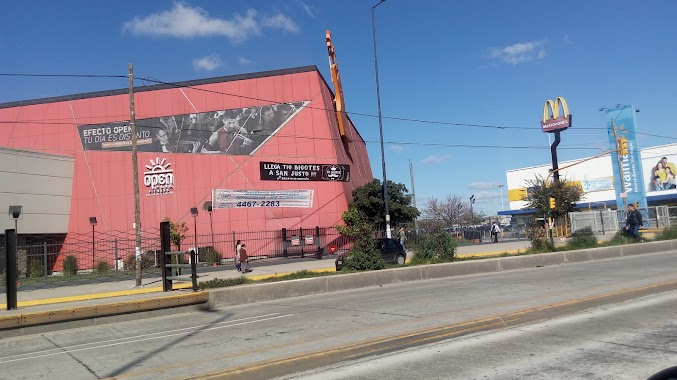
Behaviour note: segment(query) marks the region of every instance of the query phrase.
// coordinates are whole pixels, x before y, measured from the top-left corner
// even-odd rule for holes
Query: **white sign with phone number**
[[[214,189],[212,193],[212,203],[213,209],[240,208],[277,207],[309,208],[312,207],[314,190],[288,190],[268,191],[246,190]]]

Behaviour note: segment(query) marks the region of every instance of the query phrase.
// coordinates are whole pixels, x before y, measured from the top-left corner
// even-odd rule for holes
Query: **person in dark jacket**
[[[243,273],[247,273],[251,271],[247,267],[248,261],[248,257],[245,244],[242,244],[240,251],[240,256],[241,272]]]
[[[642,224],[642,216],[640,212],[636,208],[634,204],[628,204],[628,211],[626,217],[626,230],[629,235],[636,239],[639,239],[639,229]]]

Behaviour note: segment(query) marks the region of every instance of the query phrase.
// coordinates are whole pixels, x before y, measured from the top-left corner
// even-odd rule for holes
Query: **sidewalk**
[[[153,277],[143,278],[141,288],[135,288],[135,280],[116,281],[38,289],[20,289],[17,296],[19,311],[6,311],[6,293],[0,293],[0,315],[13,314],[18,312],[39,311],[58,309],[75,305],[85,305],[89,306],[113,302],[164,297],[173,295],[169,292],[162,292],[161,278],[155,273]],[[251,272],[244,274],[237,272],[232,265],[202,268],[198,270],[199,281],[208,281],[216,278],[223,279],[245,276],[252,279],[258,279],[296,272],[304,270],[313,271],[335,271],[334,262],[336,256],[328,255],[321,260],[315,259],[291,259],[269,262],[256,262],[250,263]],[[506,252],[512,253],[527,249],[530,245],[529,240],[501,242],[496,244],[488,243],[482,243],[471,245],[465,245],[458,248],[457,255],[461,257],[468,256],[474,256],[479,257],[497,255]],[[190,284],[182,283],[175,283],[175,288],[190,288]]]

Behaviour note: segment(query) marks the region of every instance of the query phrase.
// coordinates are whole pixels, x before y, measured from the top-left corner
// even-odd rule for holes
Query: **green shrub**
[[[677,226],[670,226],[672,227],[663,230],[660,234],[656,235],[655,240],[670,240],[677,239]]]
[[[376,248],[371,236],[367,235],[358,238],[354,244],[352,249],[346,258],[345,266],[349,269],[359,271],[384,269],[385,265],[381,257],[380,253]]]
[[[212,248],[214,247],[206,247],[206,249],[202,250],[200,250],[201,254],[205,261],[207,265],[220,264],[221,263],[222,255],[217,251]]]
[[[104,261],[99,261],[95,266],[94,271],[95,273],[100,274],[106,274],[112,271],[112,267],[108,262]]]
[[[146,269],[151,268],[155,266],[155,251],[150,250],[145,252],[141,255],[141,263],[142,269]],[[136,255],[129,255],[124,261],[124,269],[127,271],[136,271]],[[160,260],[160,257],[158,257],[158,265]]]
[[[78,270],[79,270],[78,266],[77,259],[75,256],[69,255],[67,256],[66,256],[63,262],[63,272],[65,276],[74,276],[78,274]]]
[[[417,243],[415,248],[416,254],[416,258],[420,260],[430,260],[437,259],[443,261],[452,261],[455,257],[457,243],[455,239],[449,234],[443,231],[426,234],[421,234],[417,239]]]
[[[589,248],[593,248],[598,246],[597,238],[594,235],[591,229],[589,227],[579,230],[572,234],[571,238],[568,242],[566,246],[567,251],[568,250],[582,249]]]
[[[554,252],[555,250],[554,244],[550,240],[549,238],[541,238],[537,239],[533,239],[531,242],[531,247],[528,251],[530,253],[545,252]]]
[[[30,261],[29,269],[28,267],[28,273],[30,278],[39,278],[44,276],[44,269],[41,260],[38,258],[32,258],[34,259]]]

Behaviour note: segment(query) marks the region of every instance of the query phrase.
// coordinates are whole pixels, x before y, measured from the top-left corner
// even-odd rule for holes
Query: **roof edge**
[[[167,84],[159,84],[148,86],[134,87],[134,93],[141,92],[161,90],[180,87],[185,87],[216,83],[254,79],[275,76],[301,73],[315,71],[320,74],[318,67],[314,65],[305,66],[259,72],[216,77],[183,81],[179,82],[167,82]],[[127,87],[122,89],[108,90],[43,98],[15,101],[14,102],[0,103],[0,108],[9,108],[57,102],[127,94],[129,91]]]

